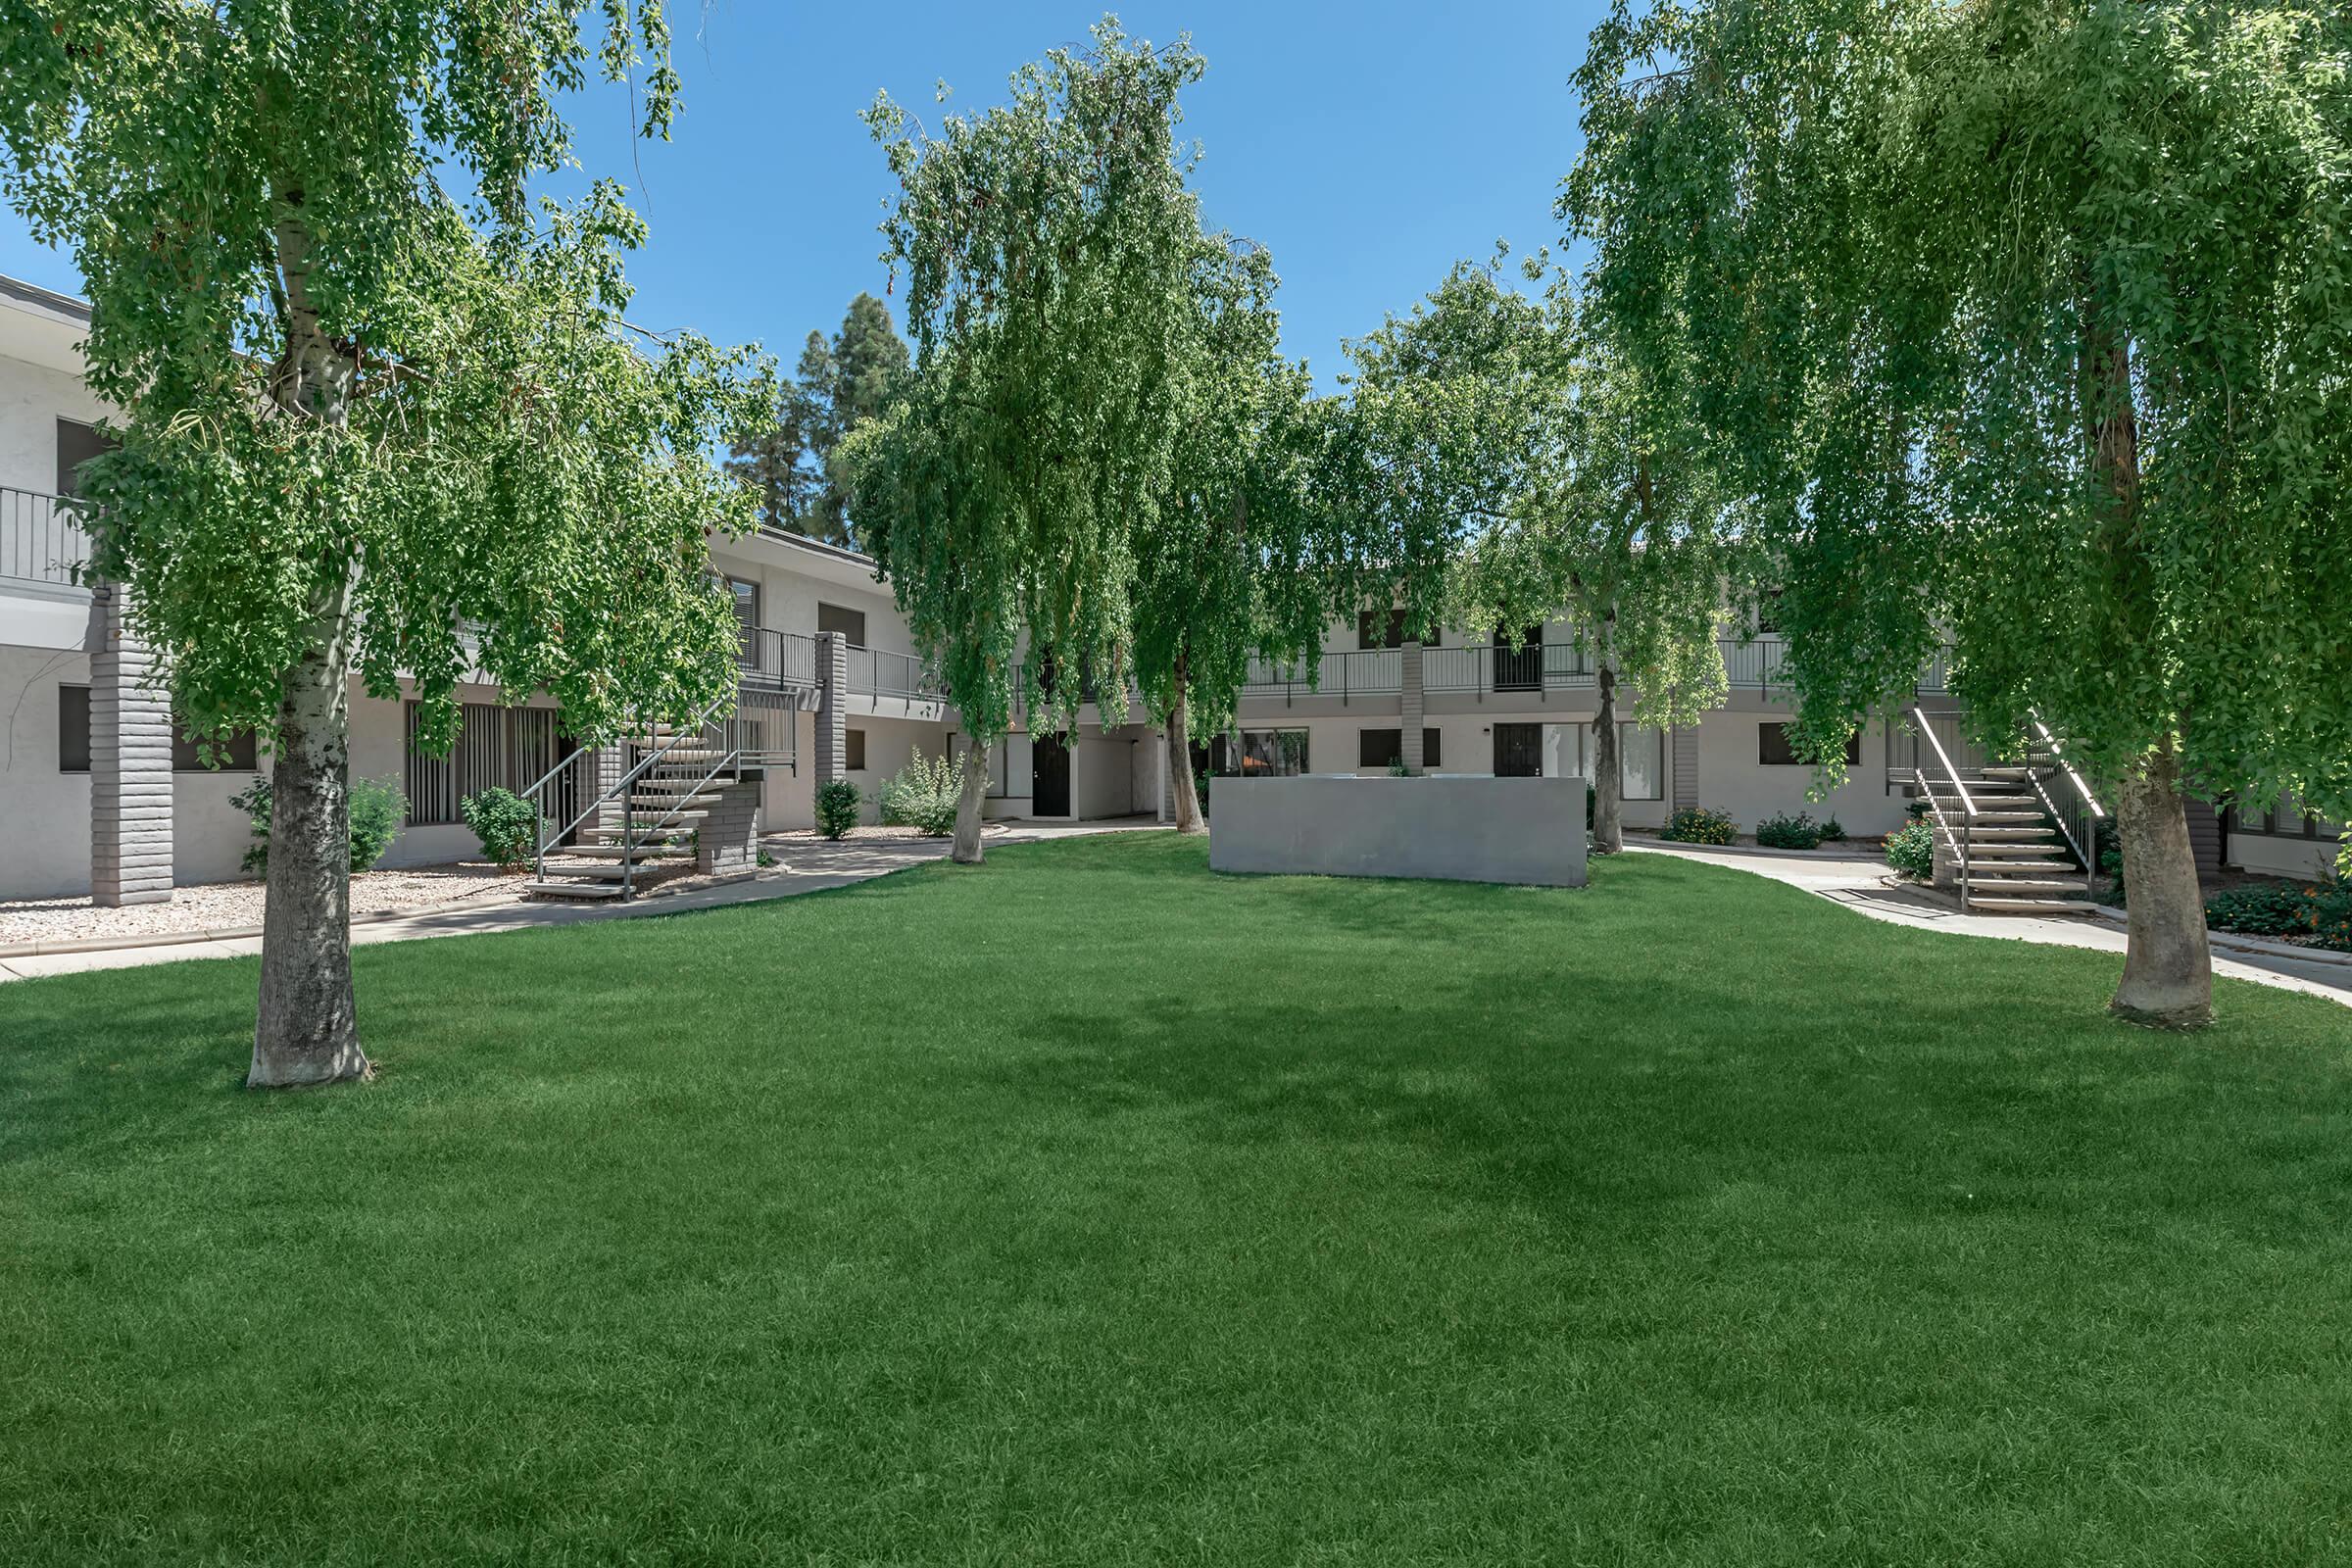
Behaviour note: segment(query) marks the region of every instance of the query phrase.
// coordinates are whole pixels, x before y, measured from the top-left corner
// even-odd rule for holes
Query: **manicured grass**
[[[1140,836],[999,851],[977,874],[938,865],[843,893],[696,915],[363,950],[358,965],[375,1085],[278,1098],[241,1092],[255,966],[198,963],[0,987],[0,1561],[381,1561],[2135,1563],[2342,1561],[2352,1524],[2352,1011],[2226,983],[2219,1028],[2183,1040],[2105,1020],[2113,958],[1897,930],[1756,878],[1646,855],[1602,863],[1585,892],[1209,877],[1199,845]]]

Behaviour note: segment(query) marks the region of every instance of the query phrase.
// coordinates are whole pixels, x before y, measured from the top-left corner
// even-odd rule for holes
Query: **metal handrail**
[[[1968,831],[1979,811],[1965,784],[1921,709],[1916,705],[1909,710],[1921,733],[1925,734],[1958,796],[1964,815],[1963,832],[1952,834],[1924,769],[1914,770],[1923,793],[1953,845],[1956,858],[1961,906],[1965,910],[1968,905],[1970,874]]]
[[[2072,785],[2088,814],[2082,837],[2078,837],[2043,785],[2042,779],[2029,767],[2028,777],[2051,817],[2084,868],[2086,897],[2095,897],[2097,868],[2095,857],[2097,838],[2096,823],[2107,815],[2079,773],[2064,758],[2061,745],[2035,712],[2030,715],[2033,726]]]
[[[79,518],[78,502],[74,497],[0,485],[0,580],[65,587],[88,586],[80,580],[79,569],[88,559],[89,537]]]
[[[691,730],[681,730],[626,770],[613,786],[596,794],[590,804],[569,822],[541,838],[535,854],[535,872],[538,880],[545,881],[545,861],[549,850],[583,824],[616,795],[623,798],[622,851],[624,865],[624,900],[627,894],[627,864],[631,849],[625,794],[645,772],[688,737],[699,739],[714,712],[734,700],[731,693],[713,700],[698,714]],[[522,798],[529,801],[566,766],[594,749],[580,747],[523,793]]]

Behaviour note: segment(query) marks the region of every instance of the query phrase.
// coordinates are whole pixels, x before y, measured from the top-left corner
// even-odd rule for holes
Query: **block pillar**
[[[95,587],[86,646],[90,659],[91,880],[93,902],[102,906],[170,902],[173,886],[172,715],[169,695],[159,684],[153,652],[123,625],[122,585],[105,582]]]
[[[1400,738],[1401,755],[1406,773],[1417,776],[1423,774],[1425,758],[1424,732],[1425,714],[1423,672],[1423,643],[1408,640],[1400,648],[1401,680]]]
[[[815,670],[818,692],[814,743],[814,786],[819,787],[846,777],[846,723],[845,703],[848,681],[846,637],[837,631],[815,633]]]
[[[695,830],[697,871],[706,873],[747,870],[757,865],[758,826],[762,782],[753,778],[725,784],[719,791],[720,797]]]
[[[1672,806],[1677,810],[1697,808],[1700,804],[1697,737],[1695,729],[1687,727],[1673,729],[1671,737],[1672,771]]]

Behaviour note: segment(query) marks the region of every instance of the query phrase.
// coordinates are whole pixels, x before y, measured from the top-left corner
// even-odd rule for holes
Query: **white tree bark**
[[[359,1044],[349,946],[348,683],[351,592],[347,582],[315,622],[313,644],[285,676],[272,756],[272,803],[259,1003],[248,1087],[288,1087],[366,1077],[370,1066]]]
[[[1185,655],[1178,655],[1177,689],[1165,729],[1167,740],[1175,828],[1179,835],[1200,835],[1207,831],[1194,778],[1189,738],[1189,705],[1187,695],[1188,664]]]
[[[2117,788],[2117,822],[2122,835],[2128,925],[2127,957],[2122,979],[2110,1003],[2110,1011],[2132,1021],[2170,1028],[2195,1028],[2212,1019],[2211,955],[2201,891],[2179,784],[2177,756],[2170,741]]]
[[[966,751],[955,832],[951,849],[951,860],[964,864],[981,864],[984,858],[982,839],[983,812],[988,781],[988,745],[975,738]]]

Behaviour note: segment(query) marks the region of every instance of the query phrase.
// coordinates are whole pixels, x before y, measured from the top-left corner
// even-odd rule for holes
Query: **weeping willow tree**
[[[1133,660],[1134,539],[1154,532],[1170,500],[1192,402],[1189,336],[1198,329],[1202,229],[1176,138],[1179,92],[1204,70],[1186,39],[1161,48],[1129,38],[1107,18],[1085,49],[1060,48],[1013,74],[1009,102],[926,131],[885,96],[866,115],[900,184],[884,256],[906,281],[906,308],[915,366],[899,402],[844,448],[859,513],[878,526],[883,565],[915,639],[936,659],[970,742],[953,853],[957,861],[978,862],[987,753],[1025,704],[1032,732],[1073,729],[1087,686],[1122,693]]]
[[[2038,720],[2113,794],[2129,886],[2129,951],[2112,1009],[2135,1020],[2193,1027],[2211,1017],[2211,969],[2182,794],[2294,795],[2336,816],[2352,808],[2352,620],[2343,612],[2352,541],[2352,11],[2317,0],[2198,4],[2110,0],[1671,0],[1618,11],[1596,30],[1581,73],[1587,145],[1563,200],[1576,231],[1595,243],[1592,301],[1637,363],[1695,366],[1693,407],[1773,546],[1800,748],[1835,776],[1844,734],[1886,694],[1905,688],[1939,636],[1955,640],[1954,687],[1987,741],[2012,744]]]
[[[1219,236],[1205,238],[1196,272],[1195,320],[1181,346],[1180,419],[1168,494],[1134,542],[1133,622],[1139,686],[1147,710],[1167,739],[1177,831],[1204,831],[1190,757],[1191,737],[1230,728],[1252,656],[1298,661],[1320,646],[1328,598],[1317,565],[1332,548],[1331,530],[1309,482],[1319,436],[1305,368],[1281,357],[1271,263],[1264,249]]]
[[[1543,305],[1523,300],[1510,309],[1532,369],[1522,384],[1535,405],[1523,481],[1503,515],[1479,531],[1463,550],[1454,578],[1460,617],[1476,634],[1536,623],[1559,609],[1567,614],[1575,646],[1592,661],[1595,682],[1592,846],[1599,854],[1623,850],[1622,784],[1618,726],[1621,686],[1631,684],[1634,721],[1657,729],[1692,724],[1730,695],[1719,640],[1729,605],[1744,592],[1746,545],[1679,397],[1665,394],[1585,326],[1569,280],[1557,278]]]
[[[662,5],[604,5],[584,35],[580,0],[522,0],[497,9],[416,0],[222,6],[0,0],[0,126],[7,194],[40,238],[72,249],[92,304],[87,380],[121,411],[121,449],[86,469],[95,572],[125,586],[130,626],[162,654],[177,712],[199,735],[257,728],[270,751],[274,805],[251,1085],[307,1084],[365,1075],[348,942],[348,704],[353,678],[383,699],[412,677],[427,746],[446,750],[459,724],[458,683],[479,669],[512,694],[550,690],[578,737],[609,735],[637,715],[687,719],[732,687],[735,634],[729,603],[709,581],[707,532],[748,524],[755,496],[714,470],[707,452],[772,401],[752,357],[686,334],[656,343],[627,327],[622,261],[644,230],[609,182],[572,207],[528,200],[528,179],[571,162],[558,98],[598,72],[644,87],[645,134],[664,134],[676,94]]]

